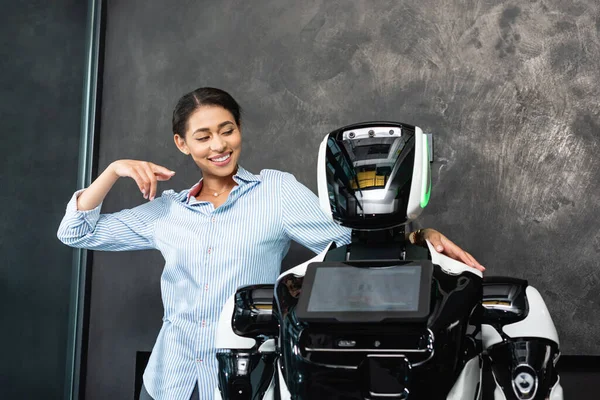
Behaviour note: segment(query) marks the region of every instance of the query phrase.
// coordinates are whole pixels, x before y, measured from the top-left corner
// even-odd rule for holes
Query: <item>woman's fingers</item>
[[[453,242],[446,238],[442,239],[445,243],[444,249],[447,255],[472,267],[477,268],[476,263],[473,258],[468,256],[468,253],[463,250]]]
[[[175,173],[175,172],[168,169],[159,165],[147,162],[148,163],[143,164],[144,169],[149,179],[150,183],[150,188],[149,199],[152,200],[155,198],[157,190],[157,182],[169,180]]]
[[[111,167],[115,174],[120,177],[130,177],[135,180],[144,197],[144,198],[152,200],[155,198],[157,190],[157,181],[168,180],[176,173],[162,166],[154,164],[150,162],[137,160],[119,160],[112,163]]]
[[[148,186],[147,198],[152,201],[155,197],[157,189],[157,179],[154,173],[150,164],[146,162],[140,165],[141,175],[144,174],[147,180]]]
[[[483,272],[484,270],[485,272],[485,267],[478,262],[471,254],[465,251],[466,256],[470,259],[473,264],[475,268]]]
[[[143,195],[144,198],[146,198],[147,192],[145,180],[137,171],[132,169],[129,174],[128,176],[132,178],[135,181]]]
[[[441,253],[445,250],[442,240],[443,235],[437,231],[429,228],[422,230],[423,239],[425,240],[429,240],[432,245],[436,250],[437,251]]]
[[[175,173],[175,171],[170,170],[162,166],[150,163],[152,171],[159,181],[165,181],[170,179]]]
[[[145,199],[149,199],[151,196],[151,179],[143,165],[139,164],[132,165],[131,171],[132,177],[134,176],[138,177],[138,178],[141,183],[143,196]]]
[[[137,167],[136,170],[137,172],[140,176],[144,183],[144,198],[149,199],[150,199],[151,195],[151,180],[149,176],[143,167]]]
[[[484,272],[485,269],[472,255],[462,249],[457,245],[442,234],[432,229],[428,228],[428,229],[423,230],[423,237],[431,242],[431,243],[438,252],[456,260],[463,262],[463,263]]]
[[[463,250],[458,246],[447,239],[445,240],[450,243],[446,246],[446,251],[451,248],[450,252],[453,255],[446,254],[451,257],[464,263],[465,264],[470,266],[483,272],[485,269],[472,255],[467,252]]]
[[[464,251],[463,251],[454,243],[448,239],[442,236],[441,240],[442,244],[443,252],[450,257],[464,262]]]

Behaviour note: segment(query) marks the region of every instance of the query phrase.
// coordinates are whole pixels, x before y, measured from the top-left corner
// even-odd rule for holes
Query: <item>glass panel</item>
[[[406,222],[406,212],[412,179],[414,156],[414,134],[405,132],[392,137],[364,137],[353,139],[337,139],[333,133],[328,140],[326,167],[330,203],[334,219],[346,226],[354,228],[377,229],[399,225]]]
[[[340,267],[318,268],[316,274],[307,309],[310,312],[369,312],[392,311],[418,311],[419,293],[421,278],[421,266],[404,266],[399,268],[368,268]],[[331,282],[337,282],[332,287]]]

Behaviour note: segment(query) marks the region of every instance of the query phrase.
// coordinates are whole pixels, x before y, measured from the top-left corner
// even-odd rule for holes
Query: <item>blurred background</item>
[[[0,162],[0,247],[3,260],[0,282],[1,327],[0,399],[132,399],[147,354],[153,346],[163,317],[159,283],[163,262],[159,252],[79,253],[59,243],[55,234],[72,191],[118,158],[145,159],[177,171],[173,180],[161,184],[161,190],[190,188],[200,177],[197,167],[174,148],[170,120],[178,98],[200,86],[213,86],[229,91],[244,108],[242,166],[256,174],[266,167],[290,172],[315,192],[317,146],[328,131],[351,123],[370,120],[394,120],[416,125],[435,136],[432,197],[419,225],[437,228],[487,266],[487,273],[528,279],[543,295],[559,332],[563,355],[577,357],[570,365],[600,370],[600,338],[600,118],[600,5],[597,1],[417,0],[207,1],[109,0],[43,2],[25,0],[4,4],[1,20],[0,121],[3,133]],[[102,208],[108,212],[136,206],[143,201],[132,180],[118,181]],[[294,245],[284,263],[284,269],[307,259],[311,252]]]

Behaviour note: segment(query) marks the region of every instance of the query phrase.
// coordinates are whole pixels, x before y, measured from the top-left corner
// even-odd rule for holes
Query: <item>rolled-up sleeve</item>
[[[65,214],[58,229],[57,236],[59,240],[68,246],[93,250],[118,251],[155,249],[154,236],[154,229],[155,221],[163,214],[165,207],[165,201],[160,197],[132,209],[126,209],[115,213],[105,214],[100,213],[101,205],[91,210],[81,211],[77,209],[77,199],[83,190],[74,193],[67,206]]]
[[[289,238],[295,241],[317,253],[323,251],[331,242],[335,242],[337,246],[347,245],[351,240],[351,230],[336,223],[320,208],[318,197],[309,189],[297,181],[294,176],[288,173],[283,173],[281,179],[281,213],[284,229]]]

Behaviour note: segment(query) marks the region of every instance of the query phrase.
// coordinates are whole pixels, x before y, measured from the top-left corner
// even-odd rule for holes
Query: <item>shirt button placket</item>
[[[200,328],[205,328],[207,324],[206,320],[202,319],[200,323]],[[204,291],[208,293],[209,283],[205,283],[204,287]],[[216,222],[216,217],[214,216],[210,216],[212,225]],[[196,362],[200,365],[203,361],[201,357],[197,357]],[[209,247],[207,251],[208,255],[210,256],[212,252],[212,247]],[[212,264],[210,260],[208,264]]]
[[[211,224],[214,224],[216,220],[216,217],[211,212],[210,218]],[[214,234],[214,228],[209,228],[210,235],[213,236]],[[212,252],[212,247],[209,247],[207,253],[210,255]]]
[[[210,218],[211,224],[213,226],[210,230],[212,234],[211,236],[215,234],[214,229],[214,225],[216,222],[216,218],[213,214]],[[199,325],[200,325],[201,328],[206,328],[207,324],[206,320],[202,319]],[[212,246],[207,248],[207,253],[210,257],[213,251]],[[204,291],[208,293],[209,286],[209,282],[206,282],[204,286]],[[201,356],[196,359],[197,364],[201,364],[204,362],[203,361]],[[211,260],[208,261],[209,265],[211,265],[212,264]]]

